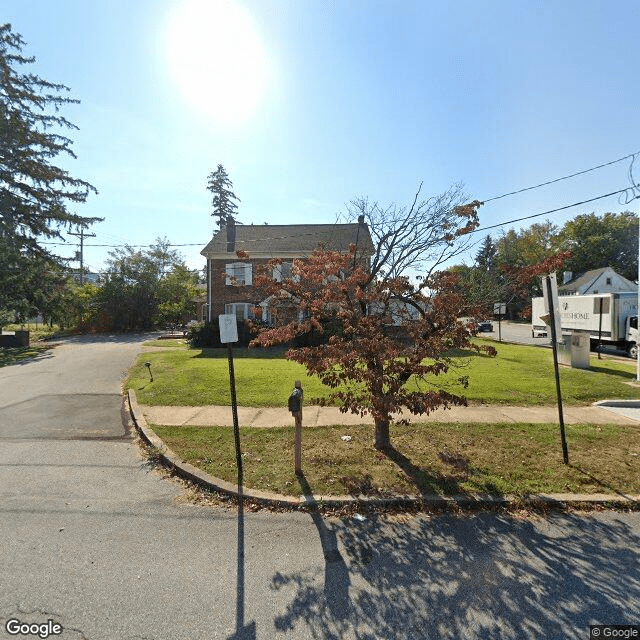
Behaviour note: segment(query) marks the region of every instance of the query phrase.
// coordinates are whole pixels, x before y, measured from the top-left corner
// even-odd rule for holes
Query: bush
[[[219,324],[217,320],[210,322],[198,323],[191,326],[187,335],[187,341],[191,347],[200,348],[218,348],[224,346],[220,341]],[[249,330],[243,321],[237,321],[238,341],[234,346],[247,347],[252,337]]]

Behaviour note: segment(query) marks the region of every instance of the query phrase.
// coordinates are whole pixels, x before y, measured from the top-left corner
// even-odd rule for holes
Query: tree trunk
[[[381,450],[385,450],[390,448],[389,420],[385,421],[375,419],[375,440],[374,445],[376,449]]]

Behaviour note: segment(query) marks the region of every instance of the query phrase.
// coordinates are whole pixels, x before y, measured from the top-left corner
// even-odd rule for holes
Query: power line
[[[575,203],[546,211],[541,213],[530,215],[489,226],[480,227],[468,233],[474,233],[491,229],[501,227],[525,220],[531,219],[539,217],[589,203],[615,195],[616,195],[630,191],[626,188],[620,190]],[[640,194],[630,199],[629,202],[640,198]]]
[[[633,153],[612,161],[598,165],[594,167],[568,175],[535,185],[490,198],[482,200],[483,205],[488,202],[524,192],[546,186],[581,175],[609,166],[628,159],[632,159],[632,165],[640,151]]]
[[[637,190],[638,186],[633,179],[632,173],[633,165],[640,151],[638,151],[620,158],[571,174],[525,188],[520,189],[482,200],[482,204],[553,184],[618,163],[628,159],[632,160],[628,172],[632,187],[623,189],[600,196],[540,213],[526,216],[494,225],[479,228],[469,233],[477,232],[504,226],[525,220],[532,219],[592,202],[614,195]],[[245,240],[236,240],[236,244],[262,243],[273,240],[297,238],[304,236],[318,235],[314,233],[299,233],[292,235],[287,235],[268,237],[263,237]],[[154,246],[153,244],[137,244],[133,245],[126,243],[122,244],[86,244],[85,247],[102,248],[118,248],[122,247],[139,248],[148,248]],[[181,247],[204,246],[202,242],[196,243],[168,244],[167,247]],[[42,242],[43,245],[66,246],[67,242]],[[640,197],[635,196],[628,199],[626,204]]]

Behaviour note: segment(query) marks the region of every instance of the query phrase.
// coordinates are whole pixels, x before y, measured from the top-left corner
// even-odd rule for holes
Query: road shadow
[[[500,512],[461,516],[447,515],[408,518],[369,516],[362,521],[352,518],[323,523],[345,550],[346,560],[340,586],[350,607],[336,611],[327,605],[327,576],[321,586],[313,569],[287,574],[277,573],[273,578],[274,590],[296,588],[293,597],[273,619],[277,630],[294,630],[298,637],[336,640],[346,637],[367,640],[390,637],[396,640],[489,638],[493,639],[536,638],[556,639],[589,637],[589,624],[638,624],[640,620],[637,604],[640,600],[639,536],[620,515],[556,513],[544,518],[523,519]]]
[[[153,331],[141,332],[119,333],[114,332],[90,334],[80,334],[54,338],[56,342],[63,344],[102,344],[106,343],[111,344],[133,344],[155,339],[162,335],[163,332]]]
[[[311,488],[304,474],[298,474],[298,479],[307,503],[308,512],[318,532],[324,560],[324,581],[322,589],[312,588],[297,576],[287,576],[279,572],[272,578],[272,588],[277,590],[292,582],[297,585],[300,597],[295,600],[288,615],[280,616],[275,620],[275,628],[280,631],[293,630],[296,619],[305,619],[312,607],[328,618],[346,624],[351,617],[353,609],[349,593],[351,582],[348,567],[338,547],[338,527],[326,522],[320,513]],[[323,633],[316,637],[322,638],[329,637]]]
[[[236,593],[236,628],[234,634],[228,637],[231,640],[255,640],[256,636],[256,625],[255,620],[245,625],[245,592],[246,588],[245,581],[245,528],[244,505],[243,478],[242,472],[239,469],[238,478],[238,493],[237,498],[238,516],[237,521],[238,525],[237,534],[237,570]]]

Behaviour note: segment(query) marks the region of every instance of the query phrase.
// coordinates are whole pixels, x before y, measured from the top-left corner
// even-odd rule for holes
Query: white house
[[[637,292],[638,285],[615,272],[611,267],[605,267],[589,271],[573,279],[571,272],[564,272],[564,277],[563,284],[558,287],[558,294],[562,296],[606,293]]]

